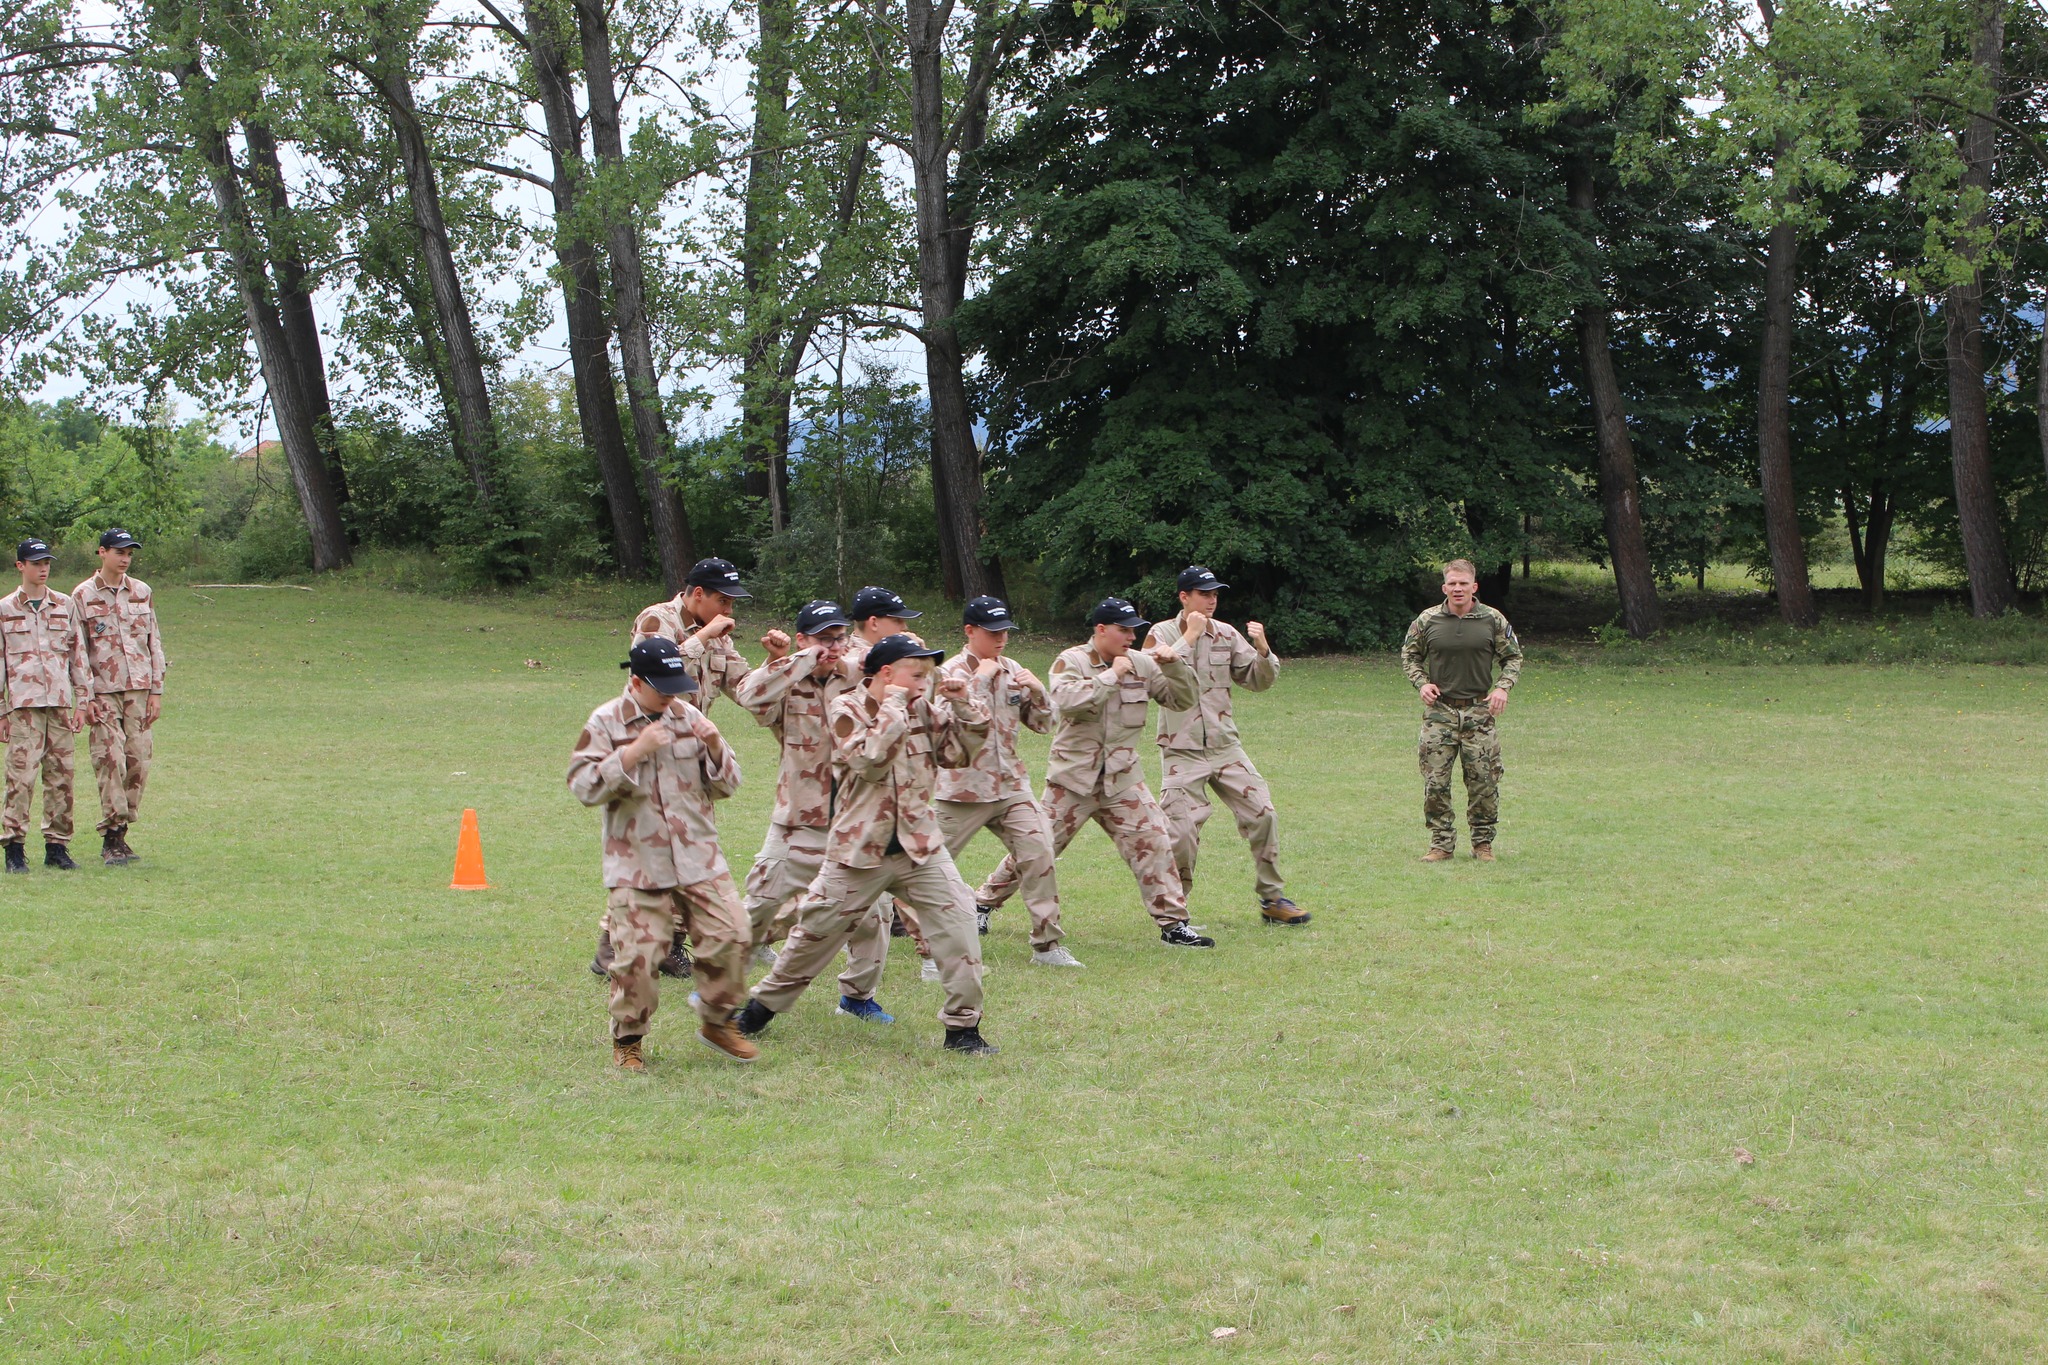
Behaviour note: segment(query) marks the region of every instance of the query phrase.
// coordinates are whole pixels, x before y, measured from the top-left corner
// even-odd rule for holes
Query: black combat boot
[[[670,950],[657,966],[658,975],[682,979],[691,978],[693,971],[693,964],[682,938],[678,937],[672,939]]]
[[[45,866],[61,870],[77,870],[77,865],[71,858],[64,843],[46,841]]]
[[[981,1036],[976,1025],[963,1028],[948,1028],[944,1044],[946,1050],[958,1051],[971,1055],[988,1056],[997,1054],[1000,1050]]]
[[[592,974],[602,979],[608,977],[610,967],[615,960],[615,951],[610,939],[608,930],[601,930],[596,952],[590,965]]]
[[[763,1033],[776,1016],[775,1012],[761,1004],[758,1000],[750,998],[733,1022],[741,1034],[750,1038],[758,1036]]]
[[[5,872],[26,874],[28,870],[23,842],[13,841],[4,845],[5,857]]]
[[[103,832],[102,859],[103,864],[110,867],[126,865],[129,860],[122,848],[120,830],[111,828]]]
[[[126,839],[128,826],[120,826],[113,831],[116,837],[121,854],[129,862],[139,861],[140,856],[132,847]]]

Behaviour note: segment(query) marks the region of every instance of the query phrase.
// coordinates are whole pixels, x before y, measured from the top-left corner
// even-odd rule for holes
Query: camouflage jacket
[[[946,847],[932,802],[938,769],[962,767],[970,763],[985,741],[991,721],[980,696],[973,693],[959,706],[938,695],[907,700],[896,694],[876,704],[864,688],[838,697],[827,708],[833,735],[837,800],[828,839],[827,858],[854,868],[875,868],[890,853],[892,841],[920,865]]]
[[[1042,734],[1051,730],[1050,696],[1025,667],[1006,656],[998,656],[1000,671],[986,680],[976,676],[980,661],[964,649],[940,666],[939,674],[963,678],[991,712],[990,738],[967,767],[942,769],[937,780],[936,795],[938,800],[953,802],[989,802],[1033,794],[1029,773],[1017,752],[1017,738],[1022,725]]]
[[[161,693],[167,668],[150,587],[140,580],[128,575],[119,588],[106,587],[96,574],[79,584],[72,595],[83,624],[83,638],[94,692],[105,693],[138,690]]]
[[[1200,691],[1197,705],[1181,710],[1162,704],[1156,739],[1163,751],[1210,756],[1242,755],[1241,739],[1233,715],[1233,686],[1240,686],[1253,693],[1268,689],[1276,679],[1280,661],[1276,654],[1261,654],[1236,628],[1213,619],[1203,636],[1190,644],[1190,660]],[[1154,624],[1146,646],[1181,644],[1181,617]]]
[[[1057,724],[1052,743],[1047,781],[1081,795],[1117,795],[1144,780],[1135,741],[1144,728],[1149,699],[1183,711],[1195,705],[1199,695],[1195,674],[1187,662],[1188,646],[1183,642],[1171,663],[1163,666],[1142,651],[1131,651],[1132,667],[1120,680],[1089,644],[1063,651],[1049,670],[1051,698]]]
[[[635,619],[630,644],[659,635],[677,645],[698,688],[695,703],[708,713],[721,691],[738,701],[738,687],[750,667],[734,646],[730,632],[707,646],[694,638],[701,624],[687,611],[680,596],[645,608]]]
[[[30,609],[20,588],[0,599],[0,703],[0,713],[21,708],[74,708],[91,699],[93,693],[77,608],[70,596],[48,589],[41,609]]]
[[[655,719],[627,692],[594,710],[577,742],[566,777],[569,789],[585,806],[602,806],[603,877],[606,886],[656,890],[699,884],[729,871],[717,839],[713,802],[734,794],[742,778],[731,744],[723,742],[715,759],[689,728],[701,712],[679,697],[668,706],[665,718],[678,735],[672,743],[643,759],[632,772],[625,771],[619,751]]]
[[[1412,685],[1419,689],[1427,682],[1441,687],[1443,703],[1472,704],[1495,688],[1507,691],[1518,681],[1524,656],[1520,644],[1503,614],[1477,601],[1463,618],[1451,613],[1444,604],[1424,610],[1410,625],[1401,648],[1402,667]]]
[[[799,650],[752,671],[742,679],[734,698],[775,734],[780,746],[780,761],[772,822],[787,827],[826,829],[831,825],[833,790],[832,748],[825,713],[830,702],[857,686],[854,676],[841,667],[818,673],[819,652],[815,647]]]

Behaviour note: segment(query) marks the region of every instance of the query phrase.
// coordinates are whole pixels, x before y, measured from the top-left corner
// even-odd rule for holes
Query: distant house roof
[[[232,456],[233,460],[259,460],[266,455],[282,455],[282,444],[276,440],[264,440]]]

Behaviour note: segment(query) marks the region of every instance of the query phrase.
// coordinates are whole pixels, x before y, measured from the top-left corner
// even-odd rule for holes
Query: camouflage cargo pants
[[[102,831],[130,826],[138,817],[153,754],[153,737],[145,718],[150,692],[139,689],[99,694],[98,701],[107,714],[90,725],[89,750],[96,774],[102,814],[97,828]]]
[[[1028,794],[989,802],[935,802],[935,807],[949,851],[956,855],[984,827],[993,832],[1018,870],[1023,896],[1031,918],[1030,944],[1035,951],[1048,951],[1063,939],[1055,869],[1056,856],[1050,823],[1037,803]]]
[[[1172,834],[1175,859],[1184,892],[1192,889],[1201,830],[1213,811],[1208,794],[1212,790],[1234,816],[1239,832],[1249,846],[1255,865],[1255,889],[1262,903],[1278,900],[1286,890],[1278,868],[1277,816],[1269,788],[1254,766],[1240,754],[1221,758],[1168,752],[1163,756],[1162,809]]]
[[[700,1015],[707,1020],[722,1020],[745,1002],[744,967],[749,938],[747,921],[729,873],[685,887],[654,890],[611,888],[604,923],[616,954],[608,973],[613,1038],[644,1036],[658,1005],[657,967],[678,933],[686,933],[691,941]]]
[[[766,840],[746,880],[745,908],[751,928],[751,947],[785,939],[794,923],[797,898],[807,889],[824,865],[827,830],[771,824]],[[847,942],[848,966],[840,978],[842,993],[859,1000],[872,999],[882,977],[889,951],[886,899],[877,903],[870,918],[859,924]]]
[[[938,1018],[948,1027],[968,1027],[979,1023],[983,998],[980,945],[971,894],[948,854],[941,850],[920,865],[905,854],[886,855],[875,868],[855,868],[828,860],[797,906],[798,921],[773,969],[753,990],[753,997],[778,1014],[790,1008],[864,920],[892,893],[913,907],[928,936],[946,997]]]
[[[58,707],[23,707],[8,713],[10,728],[6,748],[4,813],[0,813],[0,842],[25,842],[35,779],[40,768],[43,787],[43,836],[47,842],[68,843],[73,835],[74,780],[76,736],[65,724],[71,710]]]
[[[1484,700],[1466,706],[1440,705],[1427,708],[1419,739],[1420,770],[1424,780],[1424,813],[1432,847],[1454,852],[1456,843],[1452,797],[1453,764],[1461,764],[1467,796],[1467,820],[1473,845],[1490,845],[1495,838],[1498,816],[1499,782],[1504,771],[1495,721]]]
[[[1050,782],[1040,804],[1052,828],[1054,856],[1062,855],[1083,824],[1092,819],[1107,833],[1136,877],[1149,914],[1163,927],[1187,922],[1186,901],[1172,853],[1172,838],[1159,804],[1141,781],[1112,798],[1096,793],[1082,795]],[[1006,857],[975,895],[978,903],[999,906],[1017,889],[1021,876],[1015,857]]]

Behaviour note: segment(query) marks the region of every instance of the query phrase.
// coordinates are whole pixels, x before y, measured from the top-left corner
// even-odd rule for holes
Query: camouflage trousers
[[[1041,808],[1029,795],[1018,795],[989,802],[935,802],[935,809],[950,853],[957,855],[981,829],[988,828],[1001,843],[1018,872],[1024,900],[1031,918],[1030,943],[1035,951],[1048,951],[1063,939],[1055,869],[1056,860],[1050,823]]]
[[[1242,753],[1210,756],[1169,752],[1164,754],[1161,806],[1173,838],[1174,855],[1184,892],[1192,890],[1201,830],[1213,811],[1208,795],[1211,789],[1235,817],[1238,830],[1249,846],[1255,866],[1255,889],[1262,903],[1278,900],[1286,890],[1278,868],[1277,814],[1266,781]]]
[[[608,907],[603,923],[616,953],[608,972],[613,1038],[644,1036],[658,1005],[657,967],[677,935],[686,932],[691,942],[699,1014],[706,1020],[722,1020],[745,1002],[744,968],[750,934],[731,876],[722,872],[717,878],[683,887],[653,890],[619,887],[608,891]]]
[[[89,726],[89,750],[97,779],[102,814],[97,828],[103,833],[113,828],[125,828],[137,820],[153,754],[153,736],[145,718],[150,692],[139,689],[99,694],[97,700],[109,714]]]
[[[76,735],[65,724],[72,710],[61,707],[23,707],[9,713],[10,730],[6,745],[4,813],[0,813],[0,842],[26,841],[32,796],[38,768],[43,782],[43,836],[47,842],[68,843],[73,835],[74,782]]]
[[[1078,793],[1049,782],[1040,805],[1052,827],[1054,856],[1062,855],[1083,825],[1092,818],[1109,836],[1135,876],[1150,915],[1163,927],[1188,921],[1185,897],[1173,856],[1171,835],[1158,802],[1141,781],[1115,796]],[[978,903],[999,906],[1017,889],[1021,877],[1015,857],[1006,857],[975,895]]]
[[[874,915],[877,901],[893,893],[914,908],[928,937],[946,997],[938,1017],[949,1028],[977,1025],[983,1001],[981,952],[972,896],[949,855],[942,849],[920,865],[905,854],[886,855],[876,868],[856,868],[828,860],[797,905],[797,921],[774,968],[753,990],[754,999],[780,1014],[791,1007],[861,923]]]
[[[1467,820],[1473,845],[1490,845],[1495,837],[1498,815],[1499,782],[1504,770],[1495,721],[1484,700],[1467,706],[1439,705],[1427,708],[1419,739],[1419,763],[1424,782],[1424,813],[1432,848],[1454,851],[1456,843],[1452,799],[1453,765],[1461,763],[1467,796]]]
[[[824,865],[827,830],[771,824],[765,842],[747,878],[744,907],[750,923],[752,947],[785,939],[795,922],[796,899],[807,889]],[[840,979],[841,993],[858,1000],[873,999],[890,953],[886,897],[875,905],[869,918],[860,922],[847,942],[848,965]]]

